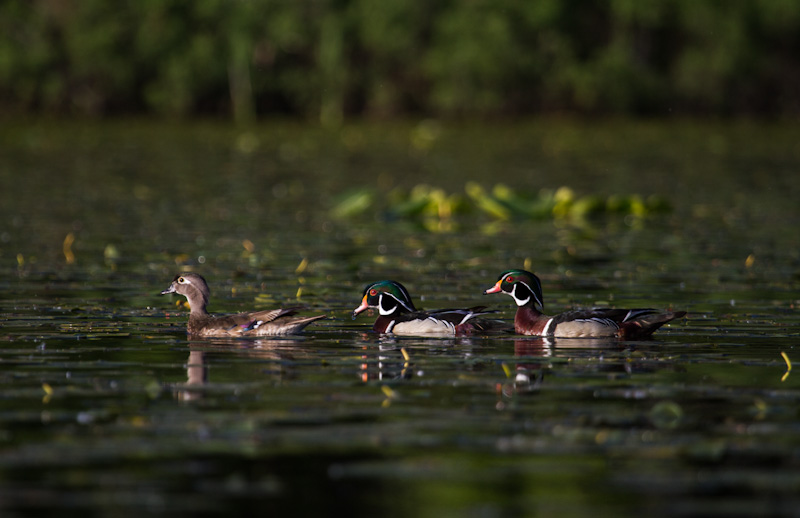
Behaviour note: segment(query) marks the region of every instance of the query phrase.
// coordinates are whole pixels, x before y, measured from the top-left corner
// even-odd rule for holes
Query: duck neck
[[[521,306],[519,306],[515,315],[514,326],[517,333],[522,334],[539,334],[546,325],[544,322],[548,317],[544,316],[535,304],[531,303]]]
[[[187,297],[190,307],[190,318],[200,318],[208,316],[208,312],[206,310],[207,300],[201,294],[197,294],[191,297]]]
[[[533,302],[528,302],[530,303],[518,307],[515,316],[515,322],[530,322],[538,320],[543,316],[543,313],[540,311],[538,306]]]

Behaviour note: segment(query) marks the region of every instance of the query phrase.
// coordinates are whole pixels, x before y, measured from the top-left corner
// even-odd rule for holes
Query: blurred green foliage
[[[407,191],[398,187],[383,198],[373,189],[361,187],[345,193],[337,199],[330,213],[338,219],[351,219],[369,215],[376,219],[399,220],[421,223],[422,227],[433,232],[449,232],[457,229],[456,215],[466,213],[482,213],[495,222],[530,219],[537,220],[551,219],[579,224],[583,224],[594,218],[606,216],[625,216],[632,222],[651,215],[672,211],[671,204],[665,199],[656,195],[645,199],[638,195],[613,195],[606,198],[596,195],[577,196],[571,188],[563,186],[555,190],[543,189],[536,193],[521,192],[501,183],[495,184],[489,192],[476,182],[466,182],[464,189],[466,197],[458,193],[448,193],[443,189],[420,183]]]
[[[610,0],[590,2],[574,0],[488,0],[419,2],[411,0],[172,0],[6,0],[0,4],[0,106],[5,112],[95,115],[154,114],[161,116],[222,115],[245,121],[264,115],[293,115],[334,125],[349,117],[446,116],[502,116],[549,112],[647,115],[681,113],[796,116],[800,110],[800,3],[795,0],[731,0],[723,2],[688,0]]]

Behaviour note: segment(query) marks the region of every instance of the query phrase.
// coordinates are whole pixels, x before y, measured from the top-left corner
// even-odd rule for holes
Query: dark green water
[[[278,123],[242,131],[212,125],[35,122],[5,126],[0,139],[0,510],[5,517],[42,513],[72,516],[213,515],[245,512],[371,516],[555,516],[794,515],[800,503],[800,372],[788,372],[782,353],[800,365],[798,312],[800,275],[800,152],[797,127],[745,124],[544,121],[510,126],[353,126],[334,132]],[[542,277],[548,311],[595,305],[672,307],[689,311],[689,317],[660,330],[652,342],[529,339],[506,335],[449,340],[383,339],[370,333],[371,317],[349,318],[366,283],[383,278],[400,279],[424,308],[488,303],[507,321],[514,317],[511,298],[481,296],[502,270],[526,265]],[[212,285],[212,312],[301,304],[330,316],[298,338],[256,341],[188,341],[183,330],[187,311],[159,293],[180,270],[200,271]],[[464,187],[472,180],[490,191],[498,182],[521,194],[569,186],[577,195],[662,197],[673,209],[645,215],[602,214],[587,218],[497,219],[471,206]],[[398,195],[423,182],[461,198],[465,209],[448,219],[393,213]],[[337,204],[358,187],[369,188],[373,205],[352,218],[335,217]]]

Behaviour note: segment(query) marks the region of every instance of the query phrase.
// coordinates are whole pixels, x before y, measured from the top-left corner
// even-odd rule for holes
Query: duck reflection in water
[[[506,374],[509,379],[505,383],[497,383],[496,390],[501,399],[497,404],[498,409],[506,408],[503,399],[512,397],[518,392],[534,392],[539,390],[544,378],[544,370],[551,367],[548,358],[553,356],[554,339],[547,337],[540,337],[536,338],[514,339],[514,353],[516,357],[530,358],[530,361],[521,361],[516,363],[515,372],[512,379],[511,372],[506,365]]]
[[[362,362],[359,375],[362,382],[386,380],[410,379],[423,371],[414,367],[414,357],[415,351],[439,351],[443,354],[463,356],[471,354],[480,341],[470,338],[455,338],[451,339],[431,338],[398,338],[384,335],[379,338],[377,349],[373,344],[363,346]],[[366,333],[362,334],[364,340],[374,343],[375,335]]]
[[[227,355],[233,354],[240,356],[262,360],[272,361],[280,366],[277,375],[282,378],[294,376],[286,367],[288,362],[294,361],[297,355],[307,356],[309,352],[305,352],[297,346],[303,339],[285,338],[259,339],[236,344],[232,346],[230,340],[192,340],[186,368],[187,382],[176,385],[174,393],[177,400],[188,402],[203,399],[209,383],[208,366],[207,362],[208,356],[217,352]],[[253,364],[260,371],[264,370],[263,364]]]
[[[208,372],[205,363],[205,352],[201,350],[190,350],[188,362],[186,365],[187,375],[187,379],[186,383],[177,387],[176,394],[177,399],[181,401],[191,401],[203,398],[202,387],[206,385],[208,376]]]
[[[374,346],[364,346],[359,367],[359,378],[364,383],[371,381],[386,381],[390,380],[411,379],[413,375],[412,365],[406,349],[393,344],[379,344],[376,352]]]
[[[550,342],[550,356],[570,359],[570,368],[573,372],[584,373],[604,373],[609,377],[626,376],[636,372],[652,372],[657,370],[654,365],[647,362],[645,356],[638,360],[637,356],[632,354],[641,347],[652,347],[656,342],[649,339],[644,339],[640,341],[620,341],[613,338],[547,338]]]
[[[670,367],[648,362],[646,356],[634,361],[630,353],[636,351],[640,347],[650,347],[654,344],[650,341],[634,342],[621,342],[613,338],[574,338],[533,337],[514,339],[515,356],[519,358],[513,377],[509,366],[505,367],[509,381],[497,384],[497,394],[507,400],[522,392],[534,392],[541,388],[545,378],[545,371],[550,370],[569,371],[571,375],[583,375],[596,377],[597,373],[603,373],[610,379],[629,376],[638,372],[652,372]],[[569,363],[551,362],[551,358],[568,358]],[[504,407],[502,403],[498,401],[498,407]]]

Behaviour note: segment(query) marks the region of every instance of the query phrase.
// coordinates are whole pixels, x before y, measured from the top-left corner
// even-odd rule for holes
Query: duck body
[[[537,276],[524,270],[510,270],[503,273],[493,287],[486,290],[485,294],[504,293],[513,297],[518,307],[515,315],[514,324],[516,333],[523,335],[540,336],[550,336],[558,338],[590,338],[615,337],[623,339],[639,339],[648,338],[660,327],[669,321],[685,316],[685,311],[660,311],[648,308],[636,309],[623,309],[601,308],[569,311],[552,316],[543,314],[539,308],[544,307],[540,281]]]
[[[298,333],[311,323],[325,317],[325,315],[317,315],[309,317],[295,316],[300,308],[284,308],[217,316],[209,314],[206,310],[210,295],[210,291],[204,278],[197,273],[185,273],[176,277],[167,289],[161,292],[162,295],[176,293],[186,297],[190,306],[190,313],[186,332],[193,337],[253,337],[289,335]]]
[[[676,318],[683,316],[686,312],[662,312],[652,309],[633,309],[629,310],[604,308],[568,311],[554,316],[545,315],[534,308],[519,307],[515,315],[515,331],[519,334],[537,336],[552,336],[558,338],[586,338],[617,337],[625,339],[647,338],[662,325]]]
[[[373,331],[377,333],[410,336],[459,336],[475,334],[484,330],[486,326],[480,320],[471,320],[480,315],[488,313],[485,306],[477,306],[472,308],[461,310],[455,309],[441,310],[428,312],[420,311],[398,315],[394,317],[380,315],[376,320],[373,326]]]
[[[367,286],[364,291],[361,304],[353,312],[353,318],[367,309],[378,309],[379,315],[373,326],[373,331],[382,334],[393,334],[401,336],[439,336],[446,337],[470,335],[483,332],[491,327],[491,322],[476,318],[490,313],[484,305],[463,309],[446,309],[430,311],[422,311],[415,308],[408,292],[399,282],[388,280],[373,283]]]

